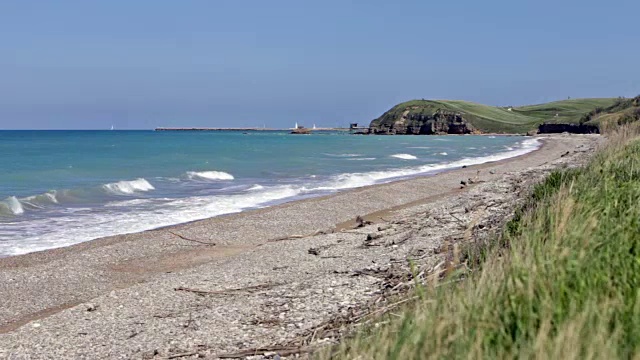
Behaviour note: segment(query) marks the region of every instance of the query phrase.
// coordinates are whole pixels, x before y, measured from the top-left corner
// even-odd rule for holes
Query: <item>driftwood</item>
[[[183,240],[197,243],[208,246],[214,246],[217,244],[213,243],[207,242],[194,239],[191,239],[177,233],[171,231],[167,231],[171,234]]]
[[[284,241],[297,239],[301,239],[320,235],[330,234],[334,232],[333,228],[328,230],[318,230],[312,233],[308,234],[298,234],[285,236],[271,239],[267,240],[267,243],[274,242]],[[260,246],[265,244],[261,244],[257,246]]]
[[[259,290],[263,290],[271,288],[281,284],[276,283],[274,284],[263,284],[241,288],[228,289],[222,290],[205,290],[183,287],[178,287],[173,290],[180,291],[191,292],[202,296],[207,295],[229,295],[234,293],[243,292],[247,292],[251,293]]]
[[[311,352],[312,348],[307,346],[299,347],[290,347],[274,346],[272,347],[268,347],[248,349],[240,351],[234,353],[218,354],[215,356],[221,359],[238,359],[248,357],[248,356],[263,355],[267,353],[275,353],[281,356],[287,356],[296,354],[305,353]]]

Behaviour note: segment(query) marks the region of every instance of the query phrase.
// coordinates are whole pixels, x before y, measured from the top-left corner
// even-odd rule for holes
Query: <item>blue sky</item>
[[[333,126],[355,121],[367,123],[396,103],[415,98],[462,99],[494,105],[521,105],[574,97],[634,96],[640,93],[640,51],[637,18],[640,8],[639,1],[453,1],[343,1],[136,0],[70,1],[0,0],[0,129],[104,129],[113,125],[120,129],[145,129],[161,126],[252,126],[289,127],[294,122]]]

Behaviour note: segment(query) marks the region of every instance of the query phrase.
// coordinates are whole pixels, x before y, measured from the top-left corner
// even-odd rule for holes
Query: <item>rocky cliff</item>
[[[460,112],[456,112],[440,108],[432,103],[426,101],[422,104],[418,101],[414,101],[411,105],[401,104],[396,106],[371,122],[369,132],[372,134],[425,135],[442,134],[468,134],[476,132],[473,126],[464,118],[464,114]]]

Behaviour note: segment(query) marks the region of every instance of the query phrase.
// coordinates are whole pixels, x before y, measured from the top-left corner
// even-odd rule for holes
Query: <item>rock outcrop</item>
[[[464,114],[458,112],[454,112],[429,106],[411,106],[403,109],[395,107],[384,114],[379,118],[372,121],[370,125],[369,133],[373,134],[394,135],[427,135],[450,134],[470,134],[476,132],[473,126],[464,118]]]
[[[544,123],[540,125],[539,124],[538,133],[562,133],[564,132],[580,134],[596,134],[600,133],[598,125],[584,124],[556,123]]]

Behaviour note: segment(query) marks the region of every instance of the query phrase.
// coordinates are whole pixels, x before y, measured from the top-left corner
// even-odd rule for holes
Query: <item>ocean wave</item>
[[[406,147],[409,149],[429,149],[432,147],[424,146],[414,146],[410,147]]]
[[[308,188],[303,188],[304,192],[325,191],[333,191],[372,185],[377,183],[393,181],[397,179],[458,168],[464,166],[474,165],[497,161],[517,156],[523,155],[536,149],[540,146],[537,139],[524,140],[515,150],[485,156],[465,158],[451,162],[445,162],[437,164],[430,164],[414,167],[387,170],[362,173],[347,173],[335,176],[330,180],[319,186]]]
[[[353,161],[369,161],[376,160],[376,158],[374,157],[370,157],[366,158],[350,158],[346,160]]]
[[[251,187],[252,188],[246,189],[249,191],[254,191],[263,190],[264,188],[264,186],[257,184],[256,184]]]
[[[191,180],[233,180],[234,176],[228,173],[220,171],[205,171],[199,172],[191,171],[187,173],[187,177]]]
[[[58,203],[58,199],[56,197],[57,191],[54,190],[52,191],[41,194],[26,197],[21,200],[27,201],[31,203],[47,205],[45,204],[56,204]]]
[[[104,205],[106,207],[126,207],[144,205],[154,202],[150,199],[134,199],[132,200],[119,201],[109,202]]]
[[[409,154],[395,154],[390,156],[392,157],[405,160],[412,160],[417,159],[417,157],[413,155]]]
[[[13,230],[30,236],[21,238],[0,235],[0,255],[18,255],[36,251],[67,246],[101,237],[137,232],[221,215],[240,212],[246,209],[263,207],[300,194],[302,188],[291,185],[266,187],[258,191],[239,194],[192,197],[165,202],[146,207],[144,203],[136,201],[127,204],[140,206],[131,211],[85,212],[82,217],[72,214],[51,218],[33,220],[15,224],[21,228]],[[113,203],[112,206],[127,205],[124,203]]]
[[[11,216],[20,215],[24,213],[24,209],[22,205],[18,199],[14,196],[11,196],[1,201],[0,202],[0,215],[7,215]]]
[[[102,185],[102,188],[109,193],[119,195],[129,195],[133,194],[137,192],[144,192],[154,190],[154,186],[149,183],[146,179],[142,178],[137,178],[139,179],[128,181],[121,181]]]

